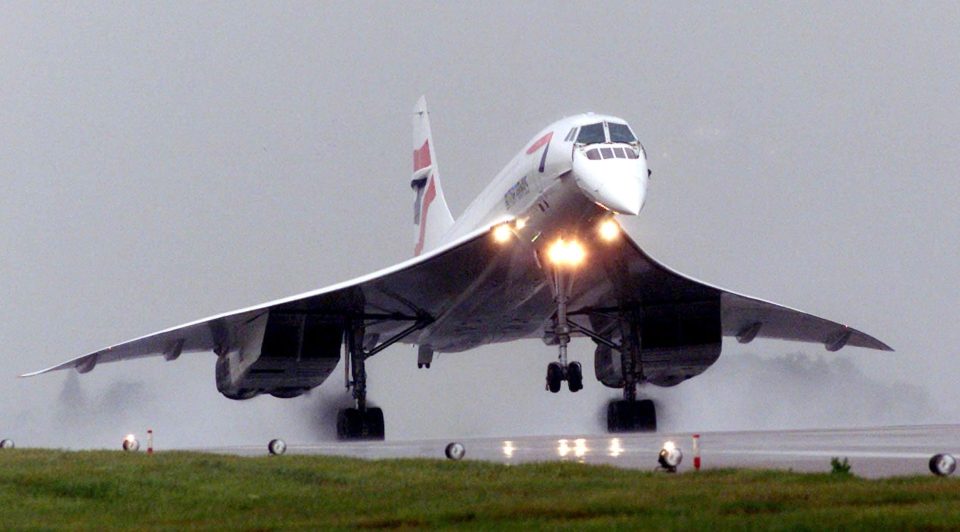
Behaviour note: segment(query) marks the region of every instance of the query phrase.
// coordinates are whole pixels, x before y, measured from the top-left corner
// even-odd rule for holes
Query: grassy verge
[[[214,528],[253,529],[464,526],[476,528],[533,526],[543,528],[700,528],[960,528],[960,481],[952,478],[919,477],[866,480],[847,475],[809,474],[743,470],[721,470],[674,475],[565,463],[551,463],[508,466],[487,463],[420,460],[367,461],[321,456],[293,456],[246,458],[180,452],[144,453],[4,450],[0,454],[0,526],[4,528]]]

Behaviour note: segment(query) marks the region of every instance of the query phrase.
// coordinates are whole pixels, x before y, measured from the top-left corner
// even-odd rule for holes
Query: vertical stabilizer
[[[413,124],[413,155],[414,167],[411,183],[411,187],[416,194],[414,208],[415,242],[414,255],[419,255],[437,245],[442,237],[453,225],[454,221],[442,191],[425,98],[421,96],[414,109]]]

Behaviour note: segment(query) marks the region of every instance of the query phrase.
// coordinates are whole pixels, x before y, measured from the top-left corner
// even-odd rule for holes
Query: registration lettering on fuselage
[[[504,200],[506,208],[509,209],[530,192],[527,177],[524,176],[508,190],[504,196]]]

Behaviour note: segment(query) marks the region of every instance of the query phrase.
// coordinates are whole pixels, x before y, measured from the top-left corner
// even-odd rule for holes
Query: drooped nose
[[[580,189],[593,201],[610,210],[621,214],[638,215],[644,204],[647,173],[646,161],[642,156],[636,159],[620,158],[589,159],[586,150],[575,150],[572,167],[575,180]]]

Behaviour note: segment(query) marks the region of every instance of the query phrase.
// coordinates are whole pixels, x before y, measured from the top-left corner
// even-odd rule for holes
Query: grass
[[[849,475],[809,474],[748,470],[716,470],[675,475],[566,463],[548,463],[508,466],[489,463],[402,459],[373,461],[321,456],[237,457],[181,452],[127,453],[107,451],[77,452],[20,449],[0,451],[0,529],[112,529],[116,528],[269,530],[273,529],[466,527],[471,528],[704,528],[818,529],[823,528],[960,528],[960,481],[953,478],[917,477],[865,480]]]

